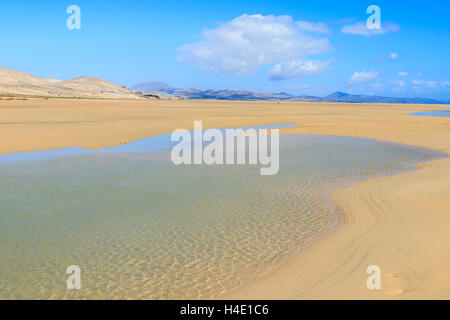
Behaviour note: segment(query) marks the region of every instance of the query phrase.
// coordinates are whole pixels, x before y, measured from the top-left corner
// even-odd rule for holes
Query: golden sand
[[[220,298],[247,299],[293,299],[314,298],[336,299],[346,298],[413,299],[417,298],[450,299],[450,159],[419,164],[417,171],[399,175],[370,180],[335,193],[333,197],[341,209],[346,222],[342,228],[320,241],[272,274],[248,284]],[[250,102],[200,101],[147,101],[33,99],[24,101],[0,101],[0,154],[79,146],[87,148],[109,147],[145,137],[172,132],[176,128],[192,129],[194,120],[203,120],[203,125],[208,128],[262,125],[281,123],[293,123],[297,127],[284,129],[280,133],[318,134],[365,137],[430,148],[450,154],[450,118],[407,116],[413,112],[450,109],[450,106],[366,104],[304,103]],[[382,290],[369,291],[366,287],[366,267],[374,264],[380,266],[382,273]]]

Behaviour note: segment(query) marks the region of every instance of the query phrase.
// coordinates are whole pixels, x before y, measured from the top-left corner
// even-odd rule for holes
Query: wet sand
[[[246,299],[343,299],[347,298],[412,299],[450,299],[450,159],[445,159],[419,164],[418,170],[400,175],[373,179],[337,192],[333,196],[345,219],[344,226],[300,254],[274,273],[257,280],[219,298]],[[177,128],[192,129],[194,120],[203,120],[204,128],[264,125],[278,123],[293,123],[297,127],[282,129],[280,133],[318,134],[363,137],[413,145],[450,153],[450,118],[409,116],[412,112],[448,110],[450,106],[362,104],[302,103],[252,102],[188,101],[47,100],[33,99],[24,101],[0,101],[0,154],[78,146],[89,148],[109,147],[154,135],[168,133]],[[366,288],[366,267],[374,264],[380,266],[382,273],[382,290],[372,292]]]

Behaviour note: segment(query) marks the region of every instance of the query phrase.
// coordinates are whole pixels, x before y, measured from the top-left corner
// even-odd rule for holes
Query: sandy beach
[[[247,284],[218,298],[226,299],[450,299],[450,158],[420,164],[416,171],[367,181],[336,192],[333,196],[345,219],[345,225],[304,251],[274,273]],[[192,129],[194,120],[202,120],[205,128],[213,128],[293,123],[295,127],[280,130],[285,134],[310,134],[363,137],[429,148],[450,154],[450,118],[409,116],[413,112],[450,109],[449,105],[409,105],[320,103],[209,101],[177,100],[173,101],[54,99],[29,99],[25,100],[0,100],[0,154],[58,149],[66,147],[79,147],[95,149],[114,146],[145,137],[168,133],[178,128]],[[382,289],[371,291],[366,288],[366,267],[378,264],[382,273]]]

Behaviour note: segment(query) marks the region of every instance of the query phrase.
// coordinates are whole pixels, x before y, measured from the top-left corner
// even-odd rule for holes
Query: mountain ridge
[[[190,99],[205,99],[228,100],[238,100],[261,101],[267,100],[278,101],[286,101],[321,102],[367,103],[391,103],[414,104],[447,104],[450,102],[443,102],[432,99],[416,97],[412,98],[384,97],[380,96],[354,95],[338,91],[324,97],[312,96],[305,95],[297,96],[285,92],[275,93],[261,93],[245,90],[231,90],[227,89],[223,90],[201,90],[192,88],[188,89],[182,88],[176,88],[162,82],[147,82],[135,85],[129,88],[132,90],[144,93],[163,94]]]

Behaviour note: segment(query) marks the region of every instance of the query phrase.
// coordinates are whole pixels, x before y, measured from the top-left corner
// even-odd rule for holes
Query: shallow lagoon
[[[424,112],[419,112],[410,114],[410,115],[419,116],[426,116],[443,117],[450,117],[450,110],[440,110],[436,111]]]
[[[0,166],[1,185],[0,220],[0,298],[51,299],[63,298],[78,299],[166,299],[210,297],[270,271],[277,267],[301,250],[339,226],[343,221],[329,195],[335,190],[372,177],[394,174],[414,169],[414,163],[444,157],[440,153],[425,149],[359,138],[299,135],[282,135],[280,142],[280,170],[277,176],[259,176],[259,166],[174,166],[169,160],[169,151],[164,148],[160,150],[91,154],[51,158],[45,160],[4,164]],[[67,266],[76,264],[82,268],[82,290],[69,292],[65,286]]]

